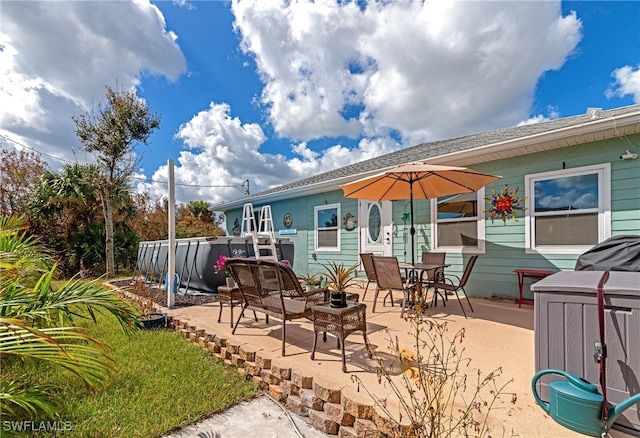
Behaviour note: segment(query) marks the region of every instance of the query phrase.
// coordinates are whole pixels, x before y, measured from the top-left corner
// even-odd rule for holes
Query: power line
[[[38,150],[34,148],[22,143],[10,138],[5,134],[0,134],[0,138],[8,142],[10,142],[20,146],[24,148],[37,153],[51,158],[55,160],[69,164],[74,164],[74,162],[55,156]]]
[[[226,187],[235,188],[241,191],[246,195],[250,195],[249,180],[245,179],[241,185],[203,185],[195,184],[179,183],[175,182],[174,185],[178,186],[182,186],[200,188],[221,188]],[[168,181],[139,178],[135,177],[132,179],[140,181],[151,183],[168,184]]]
[[[174,185],[181,186],[199,188],[220,188],[225,187],[236,188],[246,195],[250,195],[249,180],[245,179],[241,185],[204,185],[181,183],[174,183]],[[70,164],[75,164],[74,162],[63,159],[40,151],[34,148],[24,144],[11,138],[5,134],[0,134],[0,138],[4,140],[15,144],[39,154],[47,156],[56,160]],[[164,184],[168,184],[168,181],[161,181],[135,177],[132,179],[145,182]]]

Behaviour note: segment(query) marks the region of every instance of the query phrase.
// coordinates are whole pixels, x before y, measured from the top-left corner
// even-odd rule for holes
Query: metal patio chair
[[[444,291],[444,293],[450,292],[454,294],[458,300],[464,315],[467,318],[462,302],[460,299],[459,292],[462,292],[472,312],[474,311],[464,288],[468,280],[472,270],[478,257],[478,255],[471,256],[466,265],[463,273],[461,277],[458,277],[454,275],[447,277],[446,275],[441,281],[437,281],[429,284],[429,287],[435,289],[435,293],[442,295],[440,291]],[[452,277],[456,279],[457,283],[450,278]]]
[[[425,291],[429,289],[431,283],[443,282],[445,277],[444,268],[435,270],[427,271],[427,278],[420,278],[422,288]],[[430,264],[445,265],[446,253],[442,252],[431,252],[423,251],[421,261],[424,264]],[[446,294],[442,294],[436,292],[433,297],[434,305],[437,304],[437,299],[438,295],[443,299],[443,304],[446,299]]]
[[[377,282],[376,277],[375,270],[373,264],[373,253],[359,253],[363,265],[367,279],[367,283],[363,295],[362,300],[364,300],[369,286],[372,282]]]
[[[393,297],[392,293],[394,290],[402,292],[403,296],[401,312],[401,317],[403,317],[406,306],[409,302],[410,293],[415,292],[415,284],[411,283],[410,279],[403,281],[398,261],[396,257],[392,256],[373,256],[373,263],[375,271],[377,285],[373,303],[373,307],[372,312],[375,312],[375,308],[379,293],[382,289],[388,291],[383,300],[383,306],[387,297],[389,297],[393,307]]]

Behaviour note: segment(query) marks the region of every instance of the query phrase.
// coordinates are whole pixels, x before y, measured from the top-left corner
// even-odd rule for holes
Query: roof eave
[[[472,149],[444,154],[424,161],[435,164],[442,164],[464,166],[501,159],[515,157],[550,150],[598,141],[640,133],[640,111],[615,117],[611,117],[594,121],[519,138],[477,147]]]
[[[518,138],[476,147],[469,149],[440,155],[422,160],[429,163],[464,166],[490,161],[514,157],[596,141],[640,133],[640,111],[613,117],[603,118],[572,126]],[[341,185],[373,174],[385,171],[387,167],[382,167],[371,171],[359,173],[315,184],[292,188],[247,199],[239,199],[220,204],[214,207],[221,212],[242,207],[244,203],[259,199],[262,204],[335,190]]]

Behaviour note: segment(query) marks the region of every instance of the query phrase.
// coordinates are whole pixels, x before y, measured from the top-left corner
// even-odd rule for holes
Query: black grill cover
[[[576,262],[575,271],[623,271],[640,272],[640,236],[626,235],[628,236],[614,236],[600,243],[581,255]]]

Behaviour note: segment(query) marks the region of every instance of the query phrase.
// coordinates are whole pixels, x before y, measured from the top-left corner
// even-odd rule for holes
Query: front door
[[[362,199],[359,201],[360,252],[369,252],[378,255],[383,255],[388,256],[392,255],[392,201],[382,201],[378,202]]]

